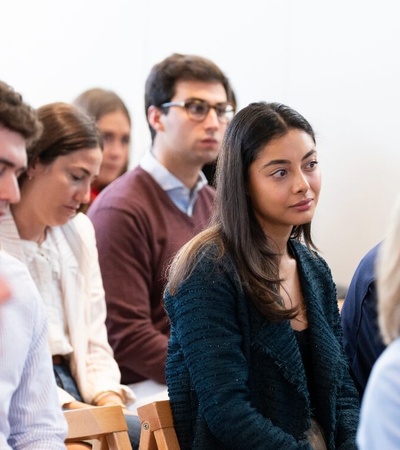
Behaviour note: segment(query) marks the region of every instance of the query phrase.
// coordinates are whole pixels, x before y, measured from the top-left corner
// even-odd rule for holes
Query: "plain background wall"
[[[400,28],[398,24],[397,1],[343,0],[332,2],[321,0],[249,0],[238,2],[234,0],[205,0],[198,2],[179,0],[71,0],[64,2],[53,0],[0,0],[0,78],[13,86],[35,107],[54,101],[71,101],[85,89],[97,86],[113,89],[124,98],[133,117],[132,167],[151,143],[145,119],[143,101],[145,80],[152,65],[174,52],[199,54],[211,58],[227,73],[237,94],[239,109],[250,102],[262,100],[283,102],[298,110],[310,121],[317,133],[320,164],[323,172],[323,189],[314,226],[314,239],[329,264],[338,283],[348,284],[359,261],[368,249],[383,238],[389,214],[400,186],[399,98],[400,63],[399,56]]]

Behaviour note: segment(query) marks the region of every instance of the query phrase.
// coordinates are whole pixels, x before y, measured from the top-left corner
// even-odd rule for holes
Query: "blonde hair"
[[[380,330],[384,343],[388,344],[400,336],[400,198],[399,198],[390,218],[386,237],[379,248],[376,269],[377,279],[378,305],[378,321]]]

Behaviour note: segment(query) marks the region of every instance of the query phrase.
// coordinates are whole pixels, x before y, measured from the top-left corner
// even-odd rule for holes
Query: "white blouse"
[[[51,232],[48,232],[45,241],[39,245],[35,242],[27,240],[21,240],[23,249],[27,262],[29,271],[43,299],[47,314],[48,322],[50,351],[52,355],[69,355],[73,350],[70,341],[64,307],[60,281],[61,277],[60,266],[60,255],[58,249]]]

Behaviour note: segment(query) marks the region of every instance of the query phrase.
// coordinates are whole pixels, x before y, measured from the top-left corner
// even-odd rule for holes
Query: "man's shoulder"
[[[13,256],[9,254],[3,250],[0,250],[0,273],[5,277],[10,278],[14,278],[18,276],[25,276],[29,274],[27,267],[23,263]]]
[[[130,187],[134,186],[139,188],[146,185],[151,182],[155,183],[154,179],[153,179],[149,173],[145,171],[142,167],[136,166],[118,178],[109,185],[102,191],[100,195],[103,195],[103,193],[111,192],[112,193],[121,192],[125,195],[130,194]],[[128,192],[125,191],[128,190]]]
[[[20,261],[16,258],[10,255],[4,251],[0,249],[0,276],[4,278],[11,287],[13,301],[23,305],[28,308],[32,308],[36,305],[40,305],[40,295],[27,267]]]
[[[212,200],[214,200],[216,191],[215,190],[214,188],[207,184],[200,190],[199,195],[200,199],[202,197]]]
[[[96,210],[110,207],[118,209],[121,208],[129,208],[137,204],[143,203],[143,199],[148,198],[154,190],[161,190],[161,189],[151,176],[138,165],[136,168],[132,169],[117,179],[104,189],[93,202],[88,211],[89,218]]]

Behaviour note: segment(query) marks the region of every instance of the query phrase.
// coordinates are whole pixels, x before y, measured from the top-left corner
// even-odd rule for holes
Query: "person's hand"
[[[96,403],[96,406],[121,406],[124,414],[135,415],[135,414],[127,409],[123,402],[121,397],[118,394],[111,392],[110,393],[106,395],[101,397]]]
[[[116,393],[112,392],[110,392],[106,395],[102,395],[96,403],[96,406],[113,406],[118,405],[124,407],[126,407],[125,406],[122,400],[121,396]]]
[[[7,300],[11,297],[11,290],[9,285],[5,279],[4,278],[0,278],[0,304],[4,303]]]
[[[75,400],[74,401],[64,404],[63,407],[64,410],[70,410],[79,409],[88,408],[92,407],[92,405],[82,402]]]

